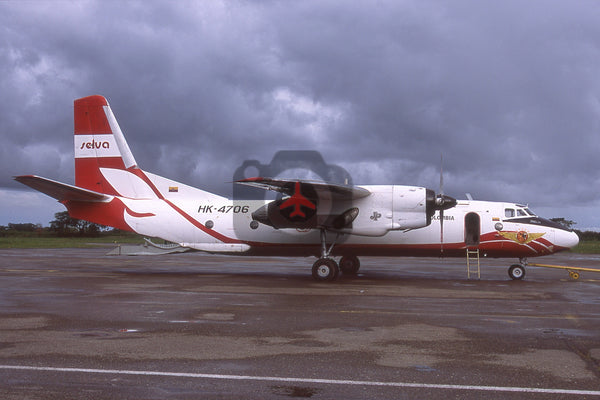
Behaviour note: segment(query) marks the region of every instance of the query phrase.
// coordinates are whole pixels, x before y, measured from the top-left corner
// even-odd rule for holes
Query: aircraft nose
[[[579,237],[575,232],[571,231],[561,230],[557,230],[555,237],[556,244],[561,247],[568,248],[572,248],[576,246],[579,242]]]

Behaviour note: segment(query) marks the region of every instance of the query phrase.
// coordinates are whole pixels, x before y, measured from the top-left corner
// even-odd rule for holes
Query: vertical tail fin
[[[100,168],[106,168],[122,170],[128,170],[136,168],[137,164],[112,111],[106,99],[100,95],[96,95],[74,100],[74,140],[75,162],[75,184],[80,187],[102,193],[113,195],[119,194],[105,178]]]

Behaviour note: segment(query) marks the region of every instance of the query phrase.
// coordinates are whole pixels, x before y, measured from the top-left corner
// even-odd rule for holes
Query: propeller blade
[[[444,238],[443,236],[444,232],[443,228],[444,220],[444,211],[442,208],[440,211],[440,241],[441,251],[441,255],[443,255],[443,248]]]
[[[438,198],[439,199],[438,204],[440,208],[440,244],[441,256],[443,256],[443,245],[444,239],[443,237],[444,231],[443,227],[444,223],[444,210],[446,198],[444,195],[444,190],[443,185],[444,187],[443,174],[443,152],[440,155],[440,184]]]
[[[439,193],[442,197],[444,195],[443,184],[444,186],[443,175],[443,155],[441,152],[440,157],[440,186]]]
[[[438,194],[428,189],[427,200],[427,212],[428,218],[432,218],[435,214],[436,211],[439,211],[440,225],[440,236],[441,256],[443,256],[444,248],[443,249],[444,239],[444,210],[452,208],[457,205],[457,200],[450,196],[444,194],[443,164],[443,156],[441,153],[440,158],[440,185]]]

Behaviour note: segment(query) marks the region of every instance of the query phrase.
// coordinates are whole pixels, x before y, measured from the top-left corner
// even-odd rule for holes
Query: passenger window
[[[507,218],[511,218],[515,216],[515,211],[514,209],[506,208],[505,211],[505,217]]]

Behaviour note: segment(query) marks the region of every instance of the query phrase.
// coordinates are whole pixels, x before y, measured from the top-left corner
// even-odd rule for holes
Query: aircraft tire
[[[313,264],[312,271],[312,275],[315,280],[322,282],[330,281],[334,281],[338,277],[339,273],[339,268],[337,263],[333,259],[325,258],[320,258]]]
[[[521,280],[524,278],[525,274],[525,269],[522,265],[518,264],[513,264],[508,270],[508,274],[511,279],[516,280]]]
[[[339,266],[340,269],[343,274],[347,275],[356,276],[360,268],[360,261],[357,256],[351,255],[353,256],[344,256],[340,259]]]

